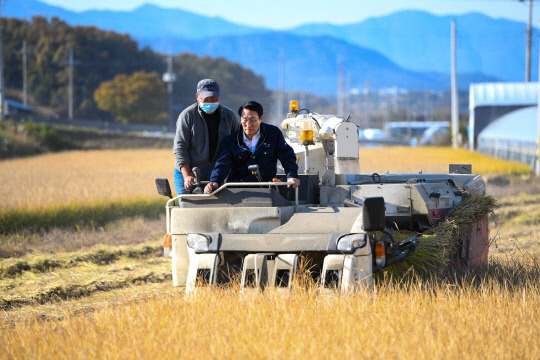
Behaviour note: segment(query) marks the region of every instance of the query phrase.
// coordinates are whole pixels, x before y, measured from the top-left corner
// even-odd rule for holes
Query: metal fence
[[[536,158],[536,143],[531,141],[523,141],[499,139],[488,139],[479,137],[477,151],[484,154],[506,160],[514,161],[530,165],[534,170]]]
[[[31,121],[37,123],[55,124],[72,126],[96,128],[106,131],[144,132],[167,135],[165,134],[172,133],[174,131],[169,131],[166,125],[159,126],[155,125],[133,124],[126,124],[114,122],[78,119],[79,120],[61,119],[46,117],[40,117],[18,116],[10,115],[7,119],[23,122]]]

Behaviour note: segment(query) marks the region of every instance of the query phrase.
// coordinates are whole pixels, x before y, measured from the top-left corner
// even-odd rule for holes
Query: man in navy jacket
[[[263,106],[255,101],[249,101],[240,107],[238,112],[241,118],[242,129],[230,135],[224,140],[222,150],[210,177],[210,182],[205,188],[205,193],[210,193],[221,185],[230,171],[229,182],[255,182],[259,180],[248,170],[248,166],[258,164],[262,182],[271,181],[276,175],[278,159],[281,163],[287,175],[287,180],[294,187],[298,187],[301,182],[297,179],[298,166],[296,162],[296,156],[292,148],[287,144],[281,131],[278,127],[263,123]]]

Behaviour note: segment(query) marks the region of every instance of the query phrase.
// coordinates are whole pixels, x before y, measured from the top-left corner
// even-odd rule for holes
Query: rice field
[[[492,241],[489,267],[477,273],[466,273],[443,279],[407,278],[397,282],[378,279],[374,291],[342,296],[322,296],[309,284],[286,294],[267,291],[263,294],[243,293],[235,286],[224,289],[199,289],[195,295],[186,296],[181,288],[171,288],[170,259],[161,257],[161,236],[164,230],[164,219],[138,217],[127,210],[149,200],[161,208],[166,201],[155,193],[154,177],[167,177],[172,180],[173,157],[171,150],[108,150],[60,153],[0,162],[0,214],[50,213],[61,209],[68,212],[81,208],[95,209],[108,203],[123,204],[126,216],[107,223],[74,224],[56,228],[40,228],[0,235],[0,359],[38,358],[49,359],[127,358],[274,359],[306,358],[313,359],[345,358],[453,359],[457,358],[540,359],[540,196],[536,193],[515,194],[502,197],[490,224]],[[473,172],[485,175],[531,175],[528,167],[450,148],[371,148],[360,151],[362,172],[447,172],[449,163],[473,163]]]
[[[173,150],[144,150],[73,151],[47,154],[29,158],[0,161],[0,181],[3,185],[0,189],[0,209],[26,209],[45,208],[58,205],[90,203],[109,201],[119,201],[137,198],[157,197],[154,181],[155,177],[167,177],[172,178],[174,162]]]
[[[45,208],[59,205],[89,203],[108,201],[122,201],[135,198],[157,198],[154,182],[155,177],[167,177],[172,185],[174,158],[171,150],[105,150],[101,151],[75,151],[47,154],[29,158],[0,161],[0,210]],[[525,165],[496,159],[462,149],[456,150],[447,147],[435,148],[385,147],[383,148],[362,148],[360,152],[361,171],[365,173],[406,172],[448,172],[448,163],[470,163],[473,167],[473,172],[483,175],[496,174],[528,174],[532,171]]]
[[[57,320],[37,320],[0,330],[0,354],[5,358],[37,358],[44,359],[73,358],[100,358],[115,359],[138,358],[223,359],[329,359],[333,358],[348,359],[368,358],[393,359],[537,359],[540,354],[538,320],[540,312],[538,267],[524,271],[521,285],[506,283],[488,275],[481,279],[464,279],[462,284],[421,282],[398,285],[381,284],[372,292],[361,292],[348,296],[322,296],[311,290],[298,290],[290,294],[267,292],[260,294],[241,293],[236,289],[199,291],[196,295],[186,297],[178,290],[169,290],[121,306],[111,303],[92,313],[70,316]],[[503,269],[501,274],[510,281],[509,269]]]
[[[384,173],[388,172],[397,173],[417,173],[421,171],[424,173],[448,173],[448,164],[471,164],[473,173],[483,175],[507,175],[509,174],[520,175],[530,174],[532,171],[530,167],[524,164],[502,160],[464,149],[453,149],[449,147],[384,147],[382,148],[361,148],[360,153],[360,169],[362,173]]]

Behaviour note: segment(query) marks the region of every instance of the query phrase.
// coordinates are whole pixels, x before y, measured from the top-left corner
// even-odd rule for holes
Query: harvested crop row
[[[0,279],[16,277],[26,271],[37,273],[52,271],[59,268],[68,268],[76,266],[81,263],[86,262],[98,265],[105,265],[116,261],[121,257],[133,258],[138,259],[152,257],[158,257],[162,255],[162,246],[151,246],[147,245],[142,247],[123,249],[101,249],[94,252],[66,257],[51,257],[40,259],[33,261],[18,261],[13,264],[0,266]]]
[[[0,331],[4,328],[26,324],[36,321],[42,321],[60,320],[75,316],[85,316],[101,309],[114,307],[120,308],[130,304],[158,297],[162,298],[181,291],[181,289],[172,287],[170,281],[162,282],[148,282],[122,288],[105,291],[99,291],[83,297],[61,301],[56,301],[14,308],[8,311],[0,311]]]
[[[159,273],[149,272],[139,276],[130,276],[120,279],[112,281],[103,280],[95,281],[91,281],[85,284],[71,284],[56,286],[46,290],[36,291],[34,294],[26,296],[15,296],[0,298],[0,310],[10,310],[16,307],[28,305],[41,304],[61,300],[66,300],[83,297],[99,291],[108,291],[134,285],[145,283],[154,283],[167,281],[171,279],[171,274],[163,272]]]

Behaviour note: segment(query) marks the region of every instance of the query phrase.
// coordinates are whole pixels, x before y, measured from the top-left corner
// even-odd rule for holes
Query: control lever
[[[196,179],[195,187],[199,187],[201,184],[201,172],[199,168],[197,167],[193,167],[192,172],[194,176]]]
[[[248,166],[248,170],[250,170],[252,174],[256,176],[259,182],[263,181],[261,179],[261,178],[259,170],[259,165],[256,164]]]
[[[202,193],[203,193],[202,189],[201,174],[200,168],[196,167],[192,167],[192,172],[196,180],[196,182],[194,185],[194,190],[191,192],[195,194]]]

